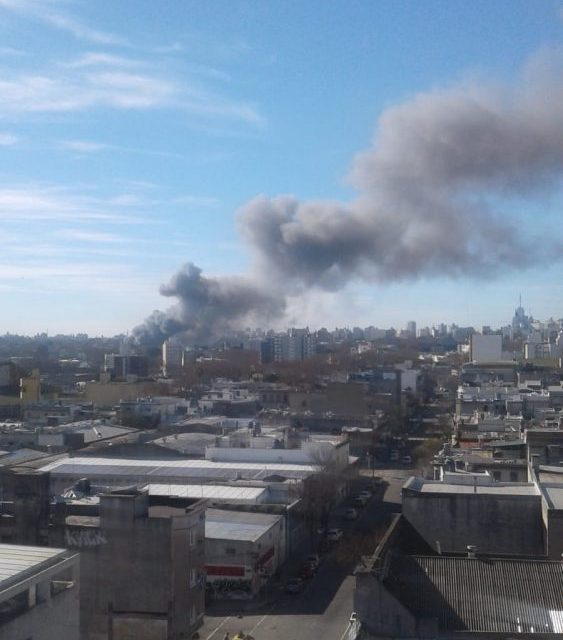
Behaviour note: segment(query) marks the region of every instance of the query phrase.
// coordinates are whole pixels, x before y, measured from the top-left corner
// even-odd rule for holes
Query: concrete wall
[[[392,638],[401,637],[415,637],[417,627],[415,618],[408,611],[385,587],[372,572],[356,572],[356,585],[354,593],[354,608],[364,629],[373,636]]]
[[[465,553],[467,545],[476,545],[481,552],[491,554],[511,554],[542,555],[546,552],[544,545],[540,496],[504,495],[462,493],[426,494],[412,489],[403,489],[403,514],[432,548],[438,551],[438,541],[443,552]]]
[[[204,581],[198,579],[203,575],[204,557],[204,506],[191,512],[167,507],[149,507],[147,495],[118,496],[112,495],[101,497],[99,526],[66,526],[63,530],[65,543],[81,551],[82,594],[81,601],[81,640],[106,640],[108,636],[109,608],[113,611],[114,640],[131,637],[131,629],[127,630],[126,620],[130,618],[136,626],[134,611],[154,615],[145,619],[145,629],[153,629],[156,639],[165,625],[168,640],[190,637],[200,623],[204,608]],[[190,624],[192,608],[196,613],[194,623]],[[162,510],[153,514],[154,509]]]

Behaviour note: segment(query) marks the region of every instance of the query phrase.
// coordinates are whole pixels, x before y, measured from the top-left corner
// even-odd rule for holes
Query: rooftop
[[[506,633],[563,633],[563,562],[481,558],[472,559],[459,557],[432,556],[406,556],[394,554],[391,560],[385,584],[417,618],[437,619],[439,630]]]
[[[405,483],[404,488],[416,491],[425,494],[464,494],[499,495],[522,495],[526,496],[535,495],[539,495],[539,491],[537,487],[534,483],[500,483],[482,484],[470,482],[476,474],[455,474],[468,478],[468,483],[464,484],[453,482],[430,481],[419,477],[412,477]],[[454,474],[447,474],[451,477]]]
[[[63,549],[6,544],[0,544],[0,590],[4,589],[19,581],[23,580],[37,572],[55,564],[67,558],[67,551]]]
[[[54,476],[86,477],[91,476],[135,476],[136,478],[150,476],[155,477],[182,477],[223,478],[227,480],[233,480],[239,478],[262,480],[274,475],[292,478],[304,478],[315,472],[315,467],[310,465],[304,465],[277,463],[254,463],[214,462],[207,460],[155,460],[90,457],[67,457],[41,467],[41,471],[48,471]]]
[[[188,485],[166,484],[147,484],[147,488],[150,495],[166,496],[188,498],[200,498],[219,501],[254,502],[260,502],[263,497],[267,494],[267,488],[248,487],[226,486],[207,484],[192,484]]]
[[[563,510],[563,484],[555,487],[542,485],[543,492],[549,504],[550,508],[557,510]]]
[[[223,539],[236,540],[246,542],[253,542],[259,539],[271,529],[282,517],[269,514],[243,512],[226,510],[207,509],[206,513],[205,532],[205,537],[212,539]]]

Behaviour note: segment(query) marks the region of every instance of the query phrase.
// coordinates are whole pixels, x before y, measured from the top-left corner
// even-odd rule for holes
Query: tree
[[[412,456],[416,466],[419,469],[424,473],[425,469],[427,468],[434,457],[440,450],[443,444],[442,440],[438,438],[432,438],[423,441],[412,450]]]

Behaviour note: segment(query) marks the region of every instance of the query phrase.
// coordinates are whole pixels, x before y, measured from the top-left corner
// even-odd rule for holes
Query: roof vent
[[[466,550],[467,548],[467,557],[470,559],[476,559],[477,557],[477,551],[478,549],[476,545],[467,545]]]

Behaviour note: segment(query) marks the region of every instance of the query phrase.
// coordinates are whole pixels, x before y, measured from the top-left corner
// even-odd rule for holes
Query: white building
[[[182,369],[184,362],[184,348],[175,338],[170,338],[164,342],[162,346],[162,351],[163,373],[166,376],[170,376],[178,373]]]
[[[490,363],[502,361],[502,335],[498,334],[489,334],[485,335],[477,334],[472,334],[470,338],[470,360],[475,363]]]
[[[205,527],[205,550],[207,583],[212,595],[220,599],[227,598],[241,599],[254,597],[285,560],[286,536],[283,517],[271,514],[212,509],[207,509]]]

